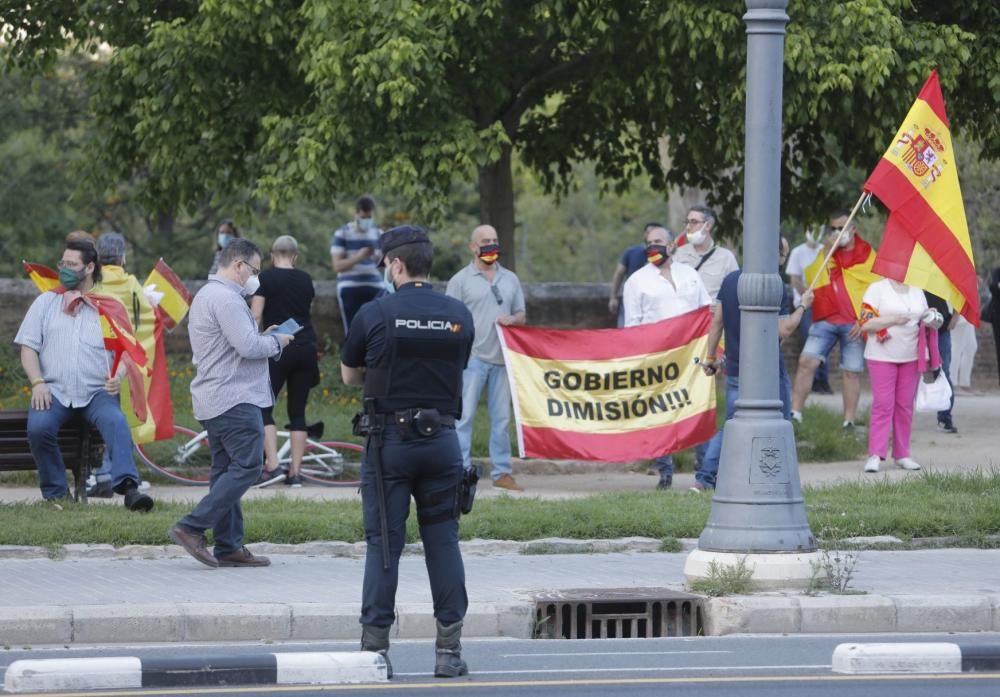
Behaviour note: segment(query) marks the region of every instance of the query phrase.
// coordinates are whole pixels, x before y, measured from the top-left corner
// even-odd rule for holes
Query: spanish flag
[[[860,317],[863,296],[869,285],[880,278],[873,270],[876,254],[869,244],[855,233],[853,246],[850,250],[841,248],[833,253],[828,264],[824,265],[826,251],[821,251],[813,262],[804,271],[806,284],[811,285],[814,279],[818,279],[814,288],[813,321],[827,321],[839,324],[852,324]]]
[[[945,299],[974,326],[979,325],[979,308],[976,276],[970,239],[958,177],[955,153],[937,72],[933,71],[927,80],[887,150],[864,186],[889,208],[889,217],[874,268],[876,273],[928,291]]]
[[[142,368],[146,366],[147,358],[145,350],[133,334],[127,312],[121,302],[110,296],[97,296],[92,294],[88,297],[96,307],[100,315],[103,336],[106,349],[114,353],[114,361],[111,367],[111,374],[115,375],[123,356],[127,354],[137,366]]]
[[[192,296],[181,280],[161,258],[157,262],[145,282],[145,286],[153,285],[155,291],[164,294],[158,306],[163,312],[164,327],[168,330],[174,329],[185,317],[192,302]]]
[[[695,445],[709,439],[715,431],[715,380],[705,375],[693,359],[705,355],[712,312],[706,307],[657,323],[620,329],[564,330],[510,326],[498,326],[512,393],[521,456],[620,462],[656,457]]]
[[[32,263],[22,260],[23,267],[29,278],[33,281],[40,292],[43,293],[52,290],[60,285],[58,273],[49,267],[39,264]]]

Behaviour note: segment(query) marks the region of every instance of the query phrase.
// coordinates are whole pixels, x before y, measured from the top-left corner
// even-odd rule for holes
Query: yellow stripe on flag
[[[188,304],[182,296],[176,291],[171,283],[166,279],[154,268],[147,279],[146,285],[154,284],[157,292],[165,293],[159,304],[160,308],[173,320],[175,324],[179,324],[187,313],[189,308]]]
[[[703,335],[688,344],[668,351],[618,358],[613,361],[587,360],[559,360],[534,358],[511,350],[507,352],[508,372],[514,378],[521,426],[550,428],[584,433],[621,434],[672,424],[715,408],[714,380],[705,375],[694,362],[694,358],[704,356],[708,337]]]

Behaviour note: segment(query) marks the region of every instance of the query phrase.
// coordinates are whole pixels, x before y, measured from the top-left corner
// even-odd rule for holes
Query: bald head
[[[480,248],[489,245],[494,245],[498,244],[498,234],[495,228],[490,225],[481,225],[474,228],[470,236],[469,248],[474,259],[479,257],[480,252]]]

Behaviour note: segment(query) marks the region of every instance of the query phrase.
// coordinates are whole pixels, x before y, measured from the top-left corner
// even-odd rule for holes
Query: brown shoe
[[[215,557],[208,551],[205,536],[200,533],[189,532],[180,526],[176,525],[168,531],[168,536],[176,543],[184,548],[192,557],[206,565],[213,568],[220,566]]]
[[[270,565],[270,560],[266,557],[253,555],[246,547],[242,547],[241,549],[226,555],[217,558],[218,565],[222,567],[265,567]]]
[[[520,492],[525,490],[518,484],[512,476],[508,474],[505,474],[493,481],[493,486],[513,491]]]

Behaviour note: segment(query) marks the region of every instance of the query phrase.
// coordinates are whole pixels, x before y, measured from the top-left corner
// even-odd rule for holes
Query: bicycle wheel
[[[148,467],[171,481],[187,485],[198,486],[208,485],[211,456],[207,436],[182,426],[174,425],[174,438],[135,446],[141,459]]]
[[[364,450],[362,446],[352,443],[331,441],[315,442],[311,440],[307,442],[300,473],[303,479],[315,484],[339,487],[356,487],[360,485],[360,473],[362,457]]]

